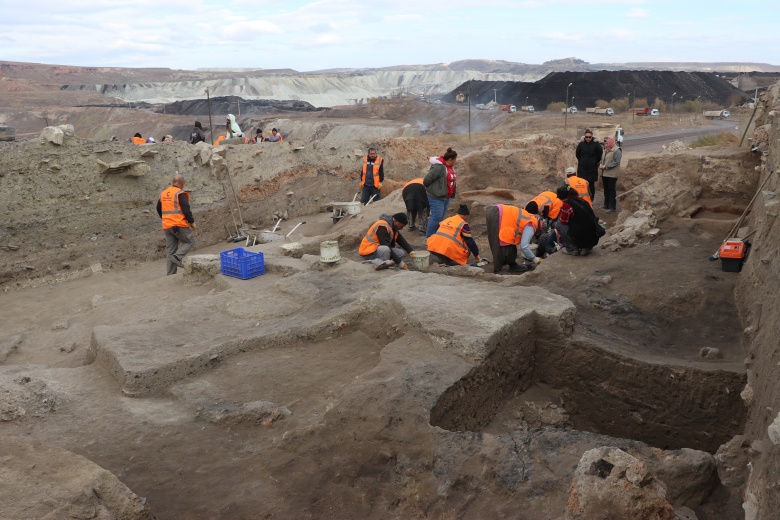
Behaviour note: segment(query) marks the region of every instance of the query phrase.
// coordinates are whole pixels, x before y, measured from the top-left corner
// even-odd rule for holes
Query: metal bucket
[[[341,260],[339,249],[337,241],[325,241],[321,243],[321,252],[320,261],[324,263],[333,263]]]
[[[422,271],[426,271],[429,265],[430,252],[426,251],[413,251],[410,255],[413,267],[417,270]]]

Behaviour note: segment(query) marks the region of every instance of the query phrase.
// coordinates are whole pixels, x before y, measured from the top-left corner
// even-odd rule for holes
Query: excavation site
[[[763,90],[758,107],[735,110],[728,122],[692,114],[653,118],[618,114],[611,121],[625,130],[615,212],[607,212],[600,181],[592,205],[606,232],[587,257],[553,252],[521,272],[495,271],[487,217],[495,205],[524,207],[529,200],[564,183],[585,129],[605,124],[598,116],[467,110],[453,102],[434,104],[407,97],[293,112],[293,104],[269,104],[236,118],[244,130],[280,128],[283,142],[247,143],[243,137],[190,144],[187,139],[196,119],[207,126],[208,117],[140,107],[106,106],[101,93],[71,85],[50,94],[30,90],[41,109],[34,114],[18,105],[1,108],[7,121],[16,116],[16,139],[0,141],[0,504],[0,519],[380,519],[667,520],[776,519],[780,513],[780,360],[778,187],[780,83]],[[447,267],[422,253],[385,269],[358,254],[368,229],[384,215],[406,214],[403,187],[426,173],[448,147],[457,151],[457,189],[445,217],[464,207],[482,261]],[[177,174],[183,176],[196,226],[195,247],[167,277],[166,243],[156,205]],[[370,147],[385,160],[381,196],[361,205],[361,167]],[[424,227],[399,231],[416,253],[427,251]],[[135,145],[127,140],[142,124],[144,136],[172,134],[171,141]],[[213,135],[224,129],[230,99],[214,113]],[[747,254],[731,257],[723,244],[740,243]]]

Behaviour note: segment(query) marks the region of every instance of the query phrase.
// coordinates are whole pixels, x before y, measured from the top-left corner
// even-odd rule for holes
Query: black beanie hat
[[[470,215],[469,207],[465,204],[460,204],[460,205],[457,212],[458,215],[462,215],[466,216]]]
[[[202,129],[202,126],[200,122],[198,121],[195,122],[195,127],[198,128]]]
[[[398,222],[404,225],[404,226],[408,224],[407,214],[403,213],[397,213],[393,215],[393,219]]]
[[[539,211],[538,205],[535,201],[531,201],[526,204],[525,209],[528,212],[532,214],[537,214]]]

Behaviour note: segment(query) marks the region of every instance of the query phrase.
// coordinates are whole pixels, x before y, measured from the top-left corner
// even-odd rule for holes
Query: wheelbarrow
[[[361,203],[358,201],[353,201],[349,202],[332,202],[327,205],[332,208],[332,214],[333,224],[337,224],[344,216],[354,216],[359,214],[361,210]]]

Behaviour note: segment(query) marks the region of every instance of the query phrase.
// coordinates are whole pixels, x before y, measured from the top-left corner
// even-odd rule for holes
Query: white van
[[[657,109],[652,109],[649,114],[649,116],[659,116],[660,114],[659,110]]]

